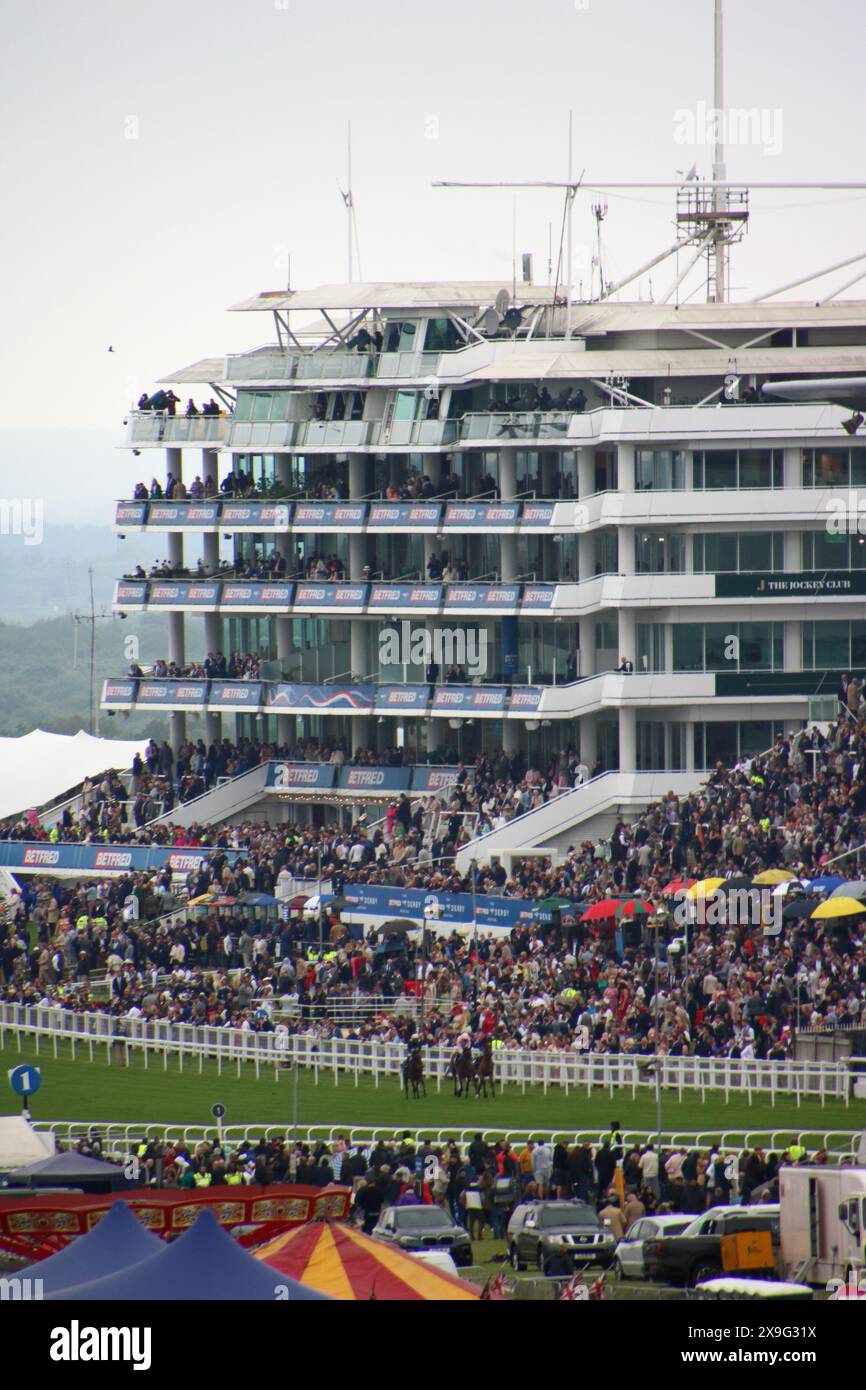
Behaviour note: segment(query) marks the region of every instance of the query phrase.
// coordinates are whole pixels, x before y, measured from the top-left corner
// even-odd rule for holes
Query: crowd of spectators
[[[673,877],[752,876],[765,868],[781,868],[806,881],[866,841],[866,794],[858,776],[865,752],[863,728],[843,719],[824,736],[817,729],[780,739],[768,755],[713,772],[698,793],[679,799],[671,795],[601,841],[575,844],[556,867],[542,857],[520,860],[511,875],[496,861],[477,870],[476,892],[534,901],[561,894],[567,901],[561,912],[479,940],[447,931],[393,953],[374,935],[361,941],[336,917],[326,922],[323,951],[315,919],[239,926],[236,916],[154,922],[173,887],[170,874],[116,879],[95,888],[49,879],[6,931],[1,955],[4,998],[32,999],[74,995],[93,970],[113,973],[111,1010],[234,1024],[397,1041],[406,1033],[403,1019],[369,1005],[407,992],[425,999],[425,1042],[448,1045],[467,1030],[509,1046],[616,1053],[782,1058],[789,1054],[795,1027],[865,1025],[866,946],[862,916],[812,921],[813,899],[774,936],[757,924],[696,925],[689,931],[688,954],[675,947],[683,928],[670,915],[664,889]],[[101,788],[88,808],[90,838],[134,843],[208,846],[211,854],[189,883],[190,897],[214,888],[233,896],[245,888],[289,901],[295,881],[314,882],[320,873],[350,899],[353,883],[403,886],[441,893],[470,891],[469,877],[457,871],[453,855],[466,838],[557,789],[553,780],[502,757],[464,772],[443,810],[401,795],[375,827],[254,823],[177,828],[167,823],[108,835],[116,810]],[[580,921],[585,909],[607,896],[639,893],[655,915],[623,922],[618,936]],[[170,749],[150,745],[144,776],[170,779]],[[329,1002],[365,999],[367,1006],[354,1022],[330,1018]],[[271,750],[249,744],[238,752],[218,750],[218,757],[259,759]],[[182,755],[193,776],[209,750],[188,744]],[[31,823],[2,826],[5,837],[33,839]],[[124,921],[123,907],[131,893],[143,901],[134,922]],[[841,877],[857,877],[855,854],[833,865]],[[182,972],[166,986],[161,976]]]

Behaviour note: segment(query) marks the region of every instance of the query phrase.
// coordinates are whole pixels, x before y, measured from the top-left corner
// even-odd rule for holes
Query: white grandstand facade
[[[505,290],[499,283],[359,283],[262,294],[234,307],[273,325],[273,341],[253,352],[204,360],[163,379],[180,397],[176,415],[154,407],[130,412],[126,445],[140,452],[145,473],[183,482],[171,497],[120,500],[115,529],[166,533],[170,575],[118,580],[115,610],[166,612],[168,661],[186,672],[189,624],[202,623],[205,651],[254,653],[261,663],[258,679],[118,673],[103,689],[104,710],[166,710],[172,740],[249,736],[289,747],[312,738],[347,751],[397,749],[412,769],[406,789],[438,791],[451,774],[430,774],[503,749],[539,769],[570,749],[592,774],[606,773],[618,808],[698,784],[702,770],[765,750],[779,733],[832,712],[841,672],[866,668],[866,523],[856,499],[866,488],[866,445],[839,403],[775,400],[762,389],[781,380],[866,376],[866,301],[711,303],[568,302],[560,289],[519,281]],[[285,800],[330,800],[334,789],[307,771],[281,767],[269,779]],[[185,415],[184,400],[204,387],[219,401],[220,414]],[[585,817],[574,803],[567,824]]]

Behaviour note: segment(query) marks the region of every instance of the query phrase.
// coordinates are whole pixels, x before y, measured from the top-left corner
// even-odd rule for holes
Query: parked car
[[[566,1263],[574,1270],[597,1264],[606,1269],[613,1260],[616,1241],[612,1233],[602,1225],[593,1209],[583,1202],[575,1200],[525,1202],[518,1205],[510,1217],[507,1229],[509,1255],[514,1269],[522,1270],[532,1263],[545,1272],[551,1272],[553,1266]]]
[[[619,1277],[642,1279],[646,1277],[645,1260],[645,1243],[658,1236],[671,1236],[681,1234],[693,1220],[693,1216],[678,1214],[663,1214],[654,1216],[646,1216],[635,1221],[624,1238],[617,1244],[613,1264],[614,1270]]]
[[[726,1235],[749,1232],[770,1231],[774,1248],[778,1248],[780,1208],[775,1204],[748,1206],[721,1206],[712,1208],[693,1220],[680,1235],[655,1237],[647,1241],[644,1247],[646,1273],[649,1278],[672,1284],[694,1286],[722,1275],[721,1238]]]
[[[372,1233],[373,1237],[412,1253],[427,1250],[444,1250],[449,1253],[457,1266],[467,1266],[473,1263],[472,1249],[468,1232],[453,1220],[449,1214],[437,1205],[392,1206],[383,1210]]]

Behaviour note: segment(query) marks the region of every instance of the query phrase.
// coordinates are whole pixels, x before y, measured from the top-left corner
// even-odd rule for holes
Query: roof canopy
[[[554,298],[553,286],[539,286],[518,282],[516,289],[506,281],[485,282],[373,282],[349,284],[328,284],[311,290],[264,292],[231,306],[231,311],[360,310],[369,308],[386,309],[431,309],[442,308],[463,309],[493,305],[498,293],[505,289],[511,301],[523,304],[550,304]],[[556,298],[564,300],[564,292],[560,286]]]
[[[326,1296],[270,1269],[243,1250],[220,1226],[210,1209],[203,1209],[188,1232],[152,1255],[118,1272],[48,1294],[48,1298],[75,1301],[265,1301],[273,1303],[278,1297],[277,1286],[285,1286],[288,1302],[320,1300]]]
[[[60,735],[36,729],[22,737],[0,737],[0,818],[6,818],[43,805],[80,785],[86,777],[100,774],[108,769],[125,770],[131,766],[135,753],[144,751],[148,740],[127,741],[95,738],[81,730],[76,735]]]
[[[49,1156],[16,1171],[15,1176],[16,1182],[33,1186],[80,1186],[109,1185],[113,1188],[128,1185],[122,1168],[113,1163],[92,1159],[73,1150]]]
[[[343,1300],[441,1301],[474,1301],[481,1296],[477,1286],[427,1264],[396,1248],[365,1235],[346,1223],[311,1222],[287,1232],[257,1250],[256,1257],[284,1275],[289,1275],[313,1289]]]
[[[23,1116],[0,1116],[0,1172],[16,1172],[21,1169],[44,1160],[54,1152],[54,1140],[43,1136],[35,1130]]]
[[[164,1249],[163,1243],[157,1235],[146,1229],[124,1201],[116,1201],[91,1230],[77,1237],[68,1245],[33,1268],[32,1273],[42,1281],[45,1294],[56,1293],[63,1289],[112,1275],[154,1255]]]

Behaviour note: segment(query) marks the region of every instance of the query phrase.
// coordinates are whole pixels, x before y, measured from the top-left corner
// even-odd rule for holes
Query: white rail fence
[[[131,1052],[140,1052],[147,1068],[160,1056],[165,1070],[174,1055],[181,1072],[188,1063],[203,1071],[205,1060],[215,1060],[220,1075],[224,1066],[235,1066],[239,1075],[244,1064],[276,1071],[298,1065],[313,1071],[317,1085],[322,1074],[332,1073],[335,1086],[343,1075],[358,1082],[361,1075],[372,1075],[376,1086],[383,1080],[400,1085],[405,1048],[402,1044],[334,1037],[328,1039],[284,1031],[266,1032],[124,1018],[98,1013],[80,1014],[54,1007],[0,1004],[0,1046],[6,1045],[8,1032],[21,1052],[22,1037],[35,1038],[37,1052],[44,1042],[58,1056],[61,1043],[69,1043],[74,1059],[81,1053],[90,1060],[104,1047],[106,1062],[128,1063]],[[852,1076],[846,1061],[766,1060],[685,1057],[660,1060],[661,1086],[678,1091],[723,1092],[726,1100],[733,1094],[770,1101],[815,1098],[850,1102]],[[656,1086],[654,1057],[501,1049],[494,1053],[497,1082],[520,1087],[562,1088],[565,1092],[603,1088],[610,1092]],[[447,1073],[452,1051],[450,1047],[424,1048],[424,1066],[428,1082],[438,1089],[450,1083]]]
[[[397,1127],[331,1123],[295,1126],[270,1122],[240,1125],[184,1125],[168,1122],[139,1122],[79,1121],[35,1121],[32,1126],[40,1132],[53,1135],[57,1143],[74,1144],[83,1139],[99,1138],[105,1153],[125,1158],[144,1140],[175,1142],[182,1140],[189,1145],[218,1139],[226,1151],[248,1141],[258,1142],[262,1138],[313,1144],[321,1142],[331,1146],[338,1137],[344,1139],[350,1148],[371,1148],[379,1141],[401,1141],[407,1127],[401,1122]],[[796,1141],[811,1153],[824,1148],[831,1163],[848,1163],[856,1160],[861,1130],[810,1130],[780,1129],[732,1130],[719,1129],[703,1131],[662,1131],[661,1148],[709,1149],[717,1145],[727,1154],[760,1146],[769,1152],[782,1152]],[[428,1141],[437,1148],[455,1142],[463,1154],[479,1131],[486,1142],[509,1141],[513,1147],[544,1138],[553,1143],[564,1140],[571,1144],[591,1143],[595,1149],[607,1135],[595,1130],[563,1130],[491,1128],[475,1123],[469,1128],[420,1126],[409,1130],[416,1142]],[[659,1137],[654,1130],[623,1130],[625,1146],[656,1143]]]

